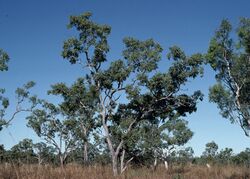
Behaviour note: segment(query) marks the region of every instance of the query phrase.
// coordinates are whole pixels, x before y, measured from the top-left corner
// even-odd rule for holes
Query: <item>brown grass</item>
[[[94,167],[84,167],[77,165],[68,165],[63,169],[59,167],[46,166],[30,165],[16,166],[7,164],[0,166],[0,178],[3,179],[111,179],[116,177],[113,177],[111,167],[104,167],[100,166]],[[242,167],[224,166],[217,167],[213,167],[209,169],[204,166],[199,166],[179,167],[175,166],[167,172],[163,167],[159,167],[154,173],[151,169],[146,168],[132,169],[131,168],[122,175],[116,178],[123,179],[131,179],[129,178],[138,179],[225,179],[246,179],[250,178],[250,170],[246,168]]]

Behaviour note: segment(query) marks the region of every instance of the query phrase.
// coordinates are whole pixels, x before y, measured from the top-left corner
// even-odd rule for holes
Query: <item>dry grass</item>
[[[68,165],[63,169],[59,167],[46,166],[28,165],[19,166],[7,165],[0,165],[0,178],[3,179],[110,179],[114,178],[110,167],[100,167],[102,166],[94,167],[84,167],[77,165]],[[126,173],[116,178],[123,179],[127,179],[131,178],[136,179],[225,179],[246,179],[250,178],[250,170],[246,168],[240,167],[225,166],[223,167],[214,167],[210,169],[203,166],[190,166],[188,167],[174,167],[167,172],[163,167],[159,167],[154,173],[151,169],[146,168],[134,169],[129,169]]]

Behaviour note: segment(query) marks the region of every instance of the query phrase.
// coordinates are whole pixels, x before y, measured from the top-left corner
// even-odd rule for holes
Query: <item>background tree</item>
[[[222,150],[218,153],[217,158],[219,164],[222,164],[227,165],[232,164],[233,151],[234,150],[230,148],[226,148]]]
[[[15,110],[12,114],[7,117],[6,112],[7,109],[9,105],[9,101],[8,98],[4,97],[3,94],[5,93],[5,89],[1,88],[0,89],[0,101],[1,105],[0,110],[0,131],[5,127],[9,125],[15,118],[20,112],[30,112],[35,106],[37,101],[36,96],[31,96],[29,90],[36,84],[32,81],[29,82],[28,82],[21,88],[17,88],[15,92],[17,101]],[[1,49],[0,50],[0,71],[6,71],[8,70],[8,66],[7,64],[9,60],[9,58],[8,54]],[[27,102],[31,104],[30,105],[25,107],[21,106],[26,104]]]
[[[208,143],[207,142],[205,150],[202,155],[203,158],[205,158],[206,162],[215,163],[216,161],[216,157],[217,155],[218,145],[213,141]]]
[[[52,90],[49,91],[49,94],[61,95],[63,98],[63,102],[59,104],[61,108],[70,118],[71,124],[68,120],[68,126],[74,135],[79,144],[83,146],[83,159],[85,164],[88,163],[88,149],[90,142],[90,138],[93,137],[93,132],[97,132],[95,130],[99,125],[96,120],[96,115],[95,117],[96,111],[97,101],[96,92],[94,88],[89,85],[87,81],[81,78],[76,81],[71,87],[67,87],[64,83],[59,83],[52,86]]]
[[[234,156],[232,160],[233,160],[234,164],[238,165],[245,166],[249,167],[250,165],[250,149],[248,148],[246,148],[245,151],[243,151],[238,154]]]
[[[137,128],[136,127],[137,133],[133,133],[137,135],[137,141],[133,138],[129,139],[134,141],[133,145],[127,150],[129,155],[134,158],[135,162],[149,166],[150,165],[156,167],[159,161],[164,161],[167,168],[169,164],[169,162],[174,159],[170,159],[175,151],[176,152],[179,147],[187,143],[192,137],[193,133],[187,126],[187,121],[180,119],[173,119],[167,121],[164,123],[153,124],[151,123],[146,123]]]
[[[49,147],[46,143],[42,142],[38,142],[40,143],[33,144],[33,149],[36,155],[36,159],[37,159],[39,165],[48,163],[51,164],[56,163],[55,155],[56,151],[54,147],[50,146]]]
[[[5,161],[6,155],[6,151],[4,147],[4,145],[0,145],[0,163],[3,163]]]
[[[67,157],[71,151],[75,149],[76,145],[76,142],[70,129],[67,124],[71,122],[66,119],[68,118],[64,119],[65,115],[61,111],[60,107],[55,106],[54,104],[43,101],[42,101],[41,105],[42,103],[41,109],[36,109],[32,111],[31,115],[27,117],[28,121],[28,127],[31,127],[35,132],[35,133],[49,144],[53,146],[57,152],[57,154],[59,158],[61,167],[63,167],[64,164]]]
[[[223,117],[227,118],[233,123],[238,123],[243,130],[246,136],[249,136],[250,118],[250,97],[249,93],[250,89],[250,25],[250,19],[242,18],[240,22],[239,26],[237,30],[238,42],[233,41],[231,34],[232,29],[231,25],[227,20],[223,20],[219,28],[216,32],[210,43],[207,55],[207,59],[211,66],[216,72],[216,76],[217,84],[210,88],[210,92],[209,95],[210,101],[216,103]]]
[[[175,156],[174,160],[175,158],[174,162],[177,164],[181,165],[183,167],[187,165],[188,163],[192,163],[194,159],[194,152],[192,148],[190,147],[186,147],[186,148],[178,150],[178,152],[177,150]]]
[[[196,102],[202,98],[201,92],[197,91],[193,95],[181,94],[180,87],[186,83],[189,78],[194,78],[202,72],[201,63],[202,65],[202,55],[198,54],[187,57],[181,49],[177,47],[170,48],[170,52],[167,58],[175,60],[168,72],[162,73],[157,70],[157,65],[161,58],[162,47],[151,39],[142,41],[131,38],[124,38],[125,49],[123,52],[123,60],[112,61],[109,66],[105,65],[107,52],[109,51],[107,40],[111,30],[110,26],[96,24],[90,20],[91,13],[86,13],[79,16],[71,16],[69,27],[77,29],[78,37],[69,39],[64,42],[62,56],[72,64],[78,63],[89,70],[86,74],[86,78],[94,88],[98,97],[98,111],[103,130],[112,160],[114,176],[118,174],[118,158],[122,151],[126,138],[137,125],[139,121],[146,120],[152,121],[168,119],[173,116],[183,116],[196,110]],[[111,129],[115,127],[113,120],[119,109],[125,111],[130,114],[119,119],[117,129],[121,120],[127,128],[122,130],[120,134],[120,138],[112,138]],[[121,96],[129,101],[125,104],[121,102]]]
[[[16,96],[16,104],[14,112],[11,114],[6,114],[6,111],[9,105],[9,99],[0,95],[0,102],[2,102],[2,108],[0,108],[0,129],[1,131],[3,127],[6,127],[11,124],[11,123],[16,117],[19,113],[24,112],[30,112],[34,109],[38,102],[38,100],[36,96],[30,94],[30,89],[36,84],[32,81],[28,82],[20,88],[17,88],[15,92]],[[4,89],[0,89],[0,93],[4,93]]]
[[[0,50],[0,71],[7,71],[8,69],[8,64],[7,66],[9,59],[9,57],[7,53],[1,49]]]
[[[17,144],[13,146],[9,152],[8,157],[9,157],[9,161],[14,162],[12,163],[17,163],[21,164],[25,163],[26,164],[30,164],[35,163],[36,159],[36,157],[33,148],[33,143],[31,139],[26,139],[28,138],[24,139]]]

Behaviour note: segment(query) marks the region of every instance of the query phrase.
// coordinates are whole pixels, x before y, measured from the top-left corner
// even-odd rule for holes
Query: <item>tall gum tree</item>
[[[6,120],[4,120],[5,111],[8,106],[9,106],[9,102],[7,98],[3,96],[3,95],[5,91],[3,88],[0,88],[0,100],[1,104],[0,113],[0,130],[2,130],[3,126],[5,126],[7,124]],[[0,71],[6,71],[8,70],[8,66],[7,64],[9,60],[9,57],[7,53],[1,49],[0,50]]]
[[[69,116],[64,113],[60,106],[58,106],[43,100],[40,100],[38,105],[27,118],[28,122],[27,126],[33,129],[36,134],[45,141],[51,146],[53,146],[56,151],[58,155],[61,167],[63,168],[66,160],[68,156],[71,151],[75,150],[76,146],[76,142],[74,136],[70,127],[68,126],[71,122]]]
[[[32,81],[30,81],[23,85],[23,87],[17,88],[15,92],[16,96],[16,103],[14,112],[11,114],[6,114],[6,111],[10,104],[8,98],[4,96],[5,90],[6,89],[0,88],[0,101],[1,105],[0,110],[0,131],[5,127],[6,127],[11,124],[11,123],[16,117],[19,113],[24,112],[31,112],[37,104],[37,100],[36,96],[32,96],[30,93],[30,89],[36,84]],[[8,71],[8,63],[10,59],[8,54],[0,48],[0,71]]]
[[[109,52],[108,37],[111,31],[110,27],[106,25],[101,25],[91,21],[91,13],[85,13],[78,16],[71,16],[68,27],[76,29],[77,33],[76,37],[70,38],[64,42],[62,56],[72,64],[80,64],[84,69],[86,74],[85,79],[93,85],[97,95],[98,100],[97,107],[98,105],[97,113],[102,126],[112,161],[113,171],[114,175],[120,174],[118,160],[124,151],[123,146],[129,135],[135,130],[139,121],[146,120],[150,121],[159,120],[163,122],[170,119],[174,116],[183,116],[196,110],[196,105],[197,101],[202,99],[202,95],[200,91],[196,91],[191,95],[183,94],[180,87],[185,84],[189,78],[193,78],[202,73],[202,69],[201,65],[203,61],[201,54],[195,54],[189,57],[185,55],[181,49],[175,46],[170,48],[169,59],[173,60],[172,66],[163,73],[158,70],[158,63],[161,59],[162,47],[152,39],[142,41],[129,37],[123,40],[125,47],[122,58],[118,60],[107,61],[107,53]],[[120,131],[119,137],[111,135],[115,131]],[[124,104],[125,98],[128,102]],[[122,122],[122,129],[120,128]]]
[[[88,164],[89,159],[88,154],[88,150],[90,142],[90,138],[93,137],[95,130],[100,126],[95,116],[96,112],[97,100],[96,91],[85,79],[79,78],[73,85],[69,87],[63,83],[59,83],[51,86],[53,87],[49,92],[49,94],[59,95],[64,99],[60,105],[62,109],[70,118],[68,121],[68,126],[72,131],[75,137],[83,147],[83,160],[85,164]]]
[[[250,121],[250,19],[246,18],[242,18],[236,31],[238,37],[237,41],[231,37],[232,27],[228,20],[223,20],[219,28],[215,33],[215,35],[210,42],[207,55],[206,55],[208,62],[215,71],[216,75],[217,84],[211,87],[209,95],[210,101],[216,103],[220,111],[221,115],[225,118],[229,119],[233,123],[238,123],[243,130],[245,135],[249,137]]]

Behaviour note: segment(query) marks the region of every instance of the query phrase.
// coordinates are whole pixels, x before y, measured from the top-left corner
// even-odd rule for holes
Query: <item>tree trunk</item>
[[[167,160],[164,161],[165,168],[168,172],[169,166]]]
[[[39,154],[38,153],[38,158],[37,156],[38,162],[39,167],[42,163],[43,161],[43,160]]]
[[[153,167],[153,171],[156,171],[157,165],[158,163],[157,158],[155,158]]]
[[[114,176],[118,176],[118,156],[116,154],[112,154],[112,167]]]
[[[121,174],[127,170],[125,169],[127,169],[129,164],[133,159],[133,157],[131,157],[125,164],[124,158],[125,160],[125,151],[123,148],[122,153],[122,154],[120,158],[120,163],[121,161],[120,166],[120,172]]]
[[[102,114],[102,122],[106,137],[107,144],[112,158],[112,164],[113,174],[114,176],[118,176],[118,155],[122,146],[123,142],[124,141],[121,141],[117,148],[116,147],[116,151],[113,145],[111,140],[109,131],[106,121],[106,116],[107,118],[105,111],[103,111]],[[103,109],[105,109],[104,107]]]
[[[60,161],[60,165],[63,169],[64,165],[64,159],[63,155],[59,155]]]
[[[85,140],[84,145],[84,163],[87,164],[88,162],[88,144]]]
[[[84,154],[83,152],[84,156],[83,158],[84,160],[84,164],[87,164],[88,162],[88,140],[87,135],[88,129],[82,124],[81,124],[83,131],[84,137],[83,138],[84,144],[83,148],[84,146]]]
[[[124,165],[124,163],[125,151],[123,148],[122,154],[120,158],[120,170],[122,174],[124,170],[125,170]]]

